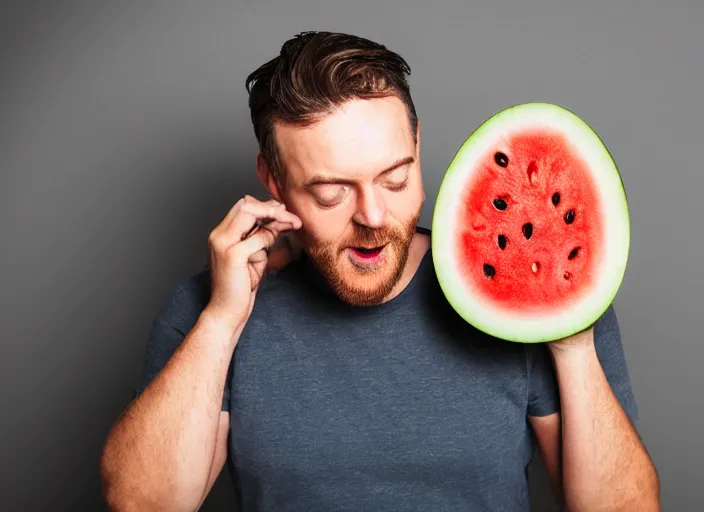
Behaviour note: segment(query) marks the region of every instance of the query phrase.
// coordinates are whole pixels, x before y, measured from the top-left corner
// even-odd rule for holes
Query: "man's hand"
[[[589,348],[594,347],[594,324],[585,329],[568,337],[550,342],[548,345],[551,351],[560,351]]]
[[[266,270],[270,252],[283,232],[298,229],[302,226],[301,220],[294,214],[286,210],[285,205],[273,200],[262,202],[250,196],[245,196],[234,205],[222,221],[210,234],[208,239],[211,282],[211,296],[205,311],[231,326],[242,325],[248,318],[252,310],[257,289]],[[277,259],[274,263],[276,267],[286,263],[285,252],[277,253]]]

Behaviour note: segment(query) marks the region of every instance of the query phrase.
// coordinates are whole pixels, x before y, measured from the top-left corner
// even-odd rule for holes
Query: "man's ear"
[[[257,176],[262,184],[269,193],[276,201],[283,202],[281,196],[279,188],[273,173],[271,173],[268,165],[262,153],[260,151],[257,155],[256,162]]]

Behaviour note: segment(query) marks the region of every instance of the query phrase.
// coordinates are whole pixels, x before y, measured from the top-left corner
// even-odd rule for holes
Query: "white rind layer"
[[[435,269],[441,287],[447,299],[460,316],[479,329],[495,337],[511,341],[527,343],[552,341],[566,337],[589,327],[602,315],[613,301],[623,281],[630,249],[630,222],[627,198],[619,172],[608,150],[595,132],[580,118],[568,110],[548,103],[527,103],[508,108],[491,117],[475,130],[460,148],[448,168],[440,187],[432,220],[432,250]],[[593,176],[604,216],[605,252],[600,268],[595,269],[596,279],[594,286],[583,299],[552,314],[518,315],[481,299],[481,293],[473,293],[461,273],[461,266],[456,263],[463,257],[458,251],[457,237],[463,230],[457,225],[461,217],[456,213],[463,209],[463,195],[476,163],[490,150],[501,150],[503,137],[537,127],[555,130],[563,134],[584,159]]]

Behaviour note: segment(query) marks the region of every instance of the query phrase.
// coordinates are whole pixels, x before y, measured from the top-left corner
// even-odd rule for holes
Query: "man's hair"
[[[258,68],[247,77],[246,87],[249,94],[249,106],[254,130],[261,152],[277,182],[282,185],[285,172],[273,133],[274,121],[301,126],[309,125],[350,99],[365,99],[396,95],[406,106],[414,141],[416,137],[417,116],[406,78],[410,73],[410,67],[404,59],[384,46],[364,38],[347,34],[315,31],[307,31],[299,34],[284,43],[278,56]]]

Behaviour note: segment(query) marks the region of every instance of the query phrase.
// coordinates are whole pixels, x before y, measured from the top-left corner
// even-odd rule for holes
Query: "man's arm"
[[[226,456],[226,445],[227,413],[221,413],[223,394],[229,363],[234,350],[239,331],[233,336],[232,330],[206,313],[201,314],[193,328],[174,351],[162,369],[123,413],[111,430],[105,444],[100,466],[105,499],[110,509],[123,511],[174,510],[192,511],[197,509],[220,472]]]
[[[219,425],[216,437],[214,455],[209,474],[207,483],[199,504],[198,509],[202,506],[220,474],[227,460],[228,451],[227,447],[230,423],[230,417],[229,412],[223,411],[220,415]]]
[[[611,306],[591,329],[569,338],[548,344],[544,351],[537,350],[533,358],[529,417],[540,452],[559,501],[569,510],[636,510],[640,511],[659,510],[659,481],[655,468],[632,423],[637,417],[637,409],[632,393],[615,310]]]
[[[561,454],[562,445],[561,434],[561,418],[560,413],[553,413],[546,416],[529,416],[529,420],[534,434],[540,456],[546,471],[548,475],[552,492],[560,510],[566,510],[563,490]]]
[[[592,328],[569,339],[551,344],[550,353],[554,362],[561,402],[562,480],[564,499],[569,510],[610,510],[644,512],[660,510],[659,497],[659,479],[653,463],[629,418],[617,399],[608,382],[597,355]]]
[[[286,258],[277,257],[279,252],[291,253],[275,246],[279,235],[285,231],[300,229],[302,221],[277,201],[262,202],[246,195],[234,204],[222,221],[210,233],[208,240],[208,270],[177,288],[163,307],[153,324],[138,394],[110,431],[104,447],[100,467],[104,495],[110,508],[120,510],[197,510],[219,473],[226,458],[226,433],[229,429],[228,417],[220,412],[229,410],[229,394],[226,387],[235,347],[253,309],[256,294],[263,277],[272,266],[279,269],[287,263]]]

